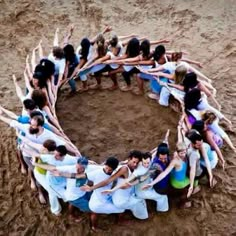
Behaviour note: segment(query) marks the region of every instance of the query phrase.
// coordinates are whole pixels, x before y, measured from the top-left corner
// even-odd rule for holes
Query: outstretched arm
[[[58,39],[59,28],[57,28],[55,32],[53,44],[54,47],[58,47],[59,45],[59,37]]]
[[[23,94],[22,90],[19,85],[16,79],[15,75],[12,76],[16,91],[16,93],[21,102],[23,102],[25,98],[25,96]]]
[[[151,187],[165,178],[172,170],[175,166],[176,164],[176,159],[173,159],[165,170],[158,175],[155,180],[154,180],[150,183],[144,186],[143,186],[142,190],[143,188],[143,190],[148,188]]]
[[[69,42],[69,41],[72,36],[74,29],[74,24],[71,24],[69,27],[69,29],[66,34],[63,41],[63,46],[66,46]]]
[[[103,181],[97,184],[92,186],[93,187],[90,187],[86,185],[87,186],[83,186],[80,188],[84,191],[88,191],[89,192],[101,187],[103,187],[114,181],[118,178],[122,176],[124,176],[127,171],[127,167],[125,166],[123,167],[122,167],[114,174],[106,180]]]
[[[6,109],[0,105],[0,110],[4,113],[9,117],[12,119],[17,120],[18,118],[18,117],[15,113],[11,111]]]

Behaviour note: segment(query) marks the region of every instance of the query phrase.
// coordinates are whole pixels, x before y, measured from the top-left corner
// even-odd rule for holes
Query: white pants
[[[148,214],[147,210],[146,201],[143,199],[138,198],[134,196],[134,195],[130,193],[129,189],[117,189],[112,196],[112,200],[115,206],[118,208],[131,210],[131,211],[136,218],[141,219],[146,219],[148,218]]]
[[[48,193],[49,199],[50,209],[52,213],[57,215],[58,214],[61,212],[61,208],[62,209],[58,199],[58,197],[54,190],[50,187],[46,178],[46,175],[41,174],[36,170],[34,170],[34,175],[37,181]]]
[[[145,199],[153,200],[157,202],[156,210],[160,212],[165,212],[169,210],[168,198],[167,195],[163,195],[159,194],[152,188],[146,190],[142,190],[138,188],[135,189],[136,195],[137,197]]]
[[[104,199],[101,201],[97,195],[94,191],[90,199],[89,204],[89,208],[90,208],[92,212],[103,214],[124,213],[123,212],[126,210],[117,207],[114,205],[111,199],[109,201],[108,196],[104,195]]]
[[[209,104],[207,100],[206,96],[202,96],[201,102],[200,103],[197,108],[199,110],[207,110],[211,111],[220,119],[221,119],[225,116],[222,113],[215,108],[210,105]]]

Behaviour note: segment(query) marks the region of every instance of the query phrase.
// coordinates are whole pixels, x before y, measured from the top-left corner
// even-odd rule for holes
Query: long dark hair
[[[150,41],[149,40],[145,40],[141,43],[140,47],[140,51],[141,51],[144,58],[149,58],[150,56]]]
[[[80,54],[81,54],[81,58],[87,60],[87,59],[89,52],[90,46],[91,44],[88,38],[83,38],[80,44],[81,45],[81,49]]]
[[[75,52],[74,47],[70,44],[68,44],[63,48],[64,54],[66,61],[73,62],[75,56]]]
[[[128,57],[135,57],[139,55],[140,51],[140,44],[138,39],[136,38],[132,38],[128,43],[126,50],[126,53]]]
[[[185,109],[187,110],[196,109],[200,102],[201,96],[201,91],[199,89],[195,88],[186,93],[184,99]]]

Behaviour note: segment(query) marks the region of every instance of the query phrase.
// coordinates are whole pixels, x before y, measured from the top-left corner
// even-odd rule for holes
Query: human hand
[[[112,190],[110,188],[109,190],[105,190],[100,193],[104,194],[108,194],[112,193]]]
[[[83,191],[87,192],[91,192],[92,190],[90,186],[86,185],[82,186],[79,188]]]
[[[60,171],[56,170],[55,170],[51,171],[51,172],[53,176],[57,176],[57,177],[61,176]]]
[[[12,77],[14,84],[17,80],[15,74],[13,74]]]
[[[161,39],[162,43],[169,43],[171,41],[167,39],[163,39],[162,41]]]
[[[144,185],[142,188],[142,190],[145,190],[153,186],[150,184],[146,184],[148,185]]]

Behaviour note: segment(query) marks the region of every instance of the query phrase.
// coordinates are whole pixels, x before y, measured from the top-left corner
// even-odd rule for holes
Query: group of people
[[[103,35],[111,31],[111,27],[106,27],[103,32],[96,35],[93,39],[83,38],[77,50],[69,42],[74,28],[70,27],[61,47],[58,41],[58,30],[56,30],[52,52],[48,56],[44,56],[41,42],[33,49],[31,61],[27,55],[24,76],[26,92],[21,89],[14,74],[13,81],[16,89],[16,93],[22,104],[22,114],[18,115],[0,105],[0,119],[16,130],[17,140],[17,157],[23,174],[29,173],[31,189],[37,190],[40,203],[47,204],[45,193],[47,193],[51,212],[58,217],[61,213],[61,205],[59,199],[68,202],[69,216],[80,223],[81,217],[75,209],[90,213],[90,223],[93,230],[97,230],[97,215],[102,214],[117,214],[118,220],[122,220],[123,213],[127,210],[131,211],[135,218],[143,220],[148,218],[146,199],[156,201],[156,211],[165,212],[169,210],[168,196],[174,195],[179,207],[191,207],[191,196],[200,191],[199,179],[206,177],[209,181],[209,186],[214,187],[216,183],[213,172],[219,160],[224,169],[225,159],[220,149],[224,140],[235,153],[236,150],[228,135],[219,124],[219,120],[224,120],[231,129],[232,123],[221,112],[221,107],[215,98],[216,90],[211,84],[211,80],[189,63],[202,67],[200,63],[183,57],[184,52],[167,51],[162,44],[170,42],[168,40],[150,41],[145,38],[140,38],[135,35],[118,36],[113,32],[107,41]],[[176,148],[171,154],[168,143],[168,139],[170,131],[168,130],[163,141],[157,147],[150,151],[133,150],[128,155],[127,160],[119,161],[115,156],[110,156],[102,163],[97,163],[84,157],[63,131],[57,118],[55,108],[59,88],[68,82],[73,93],[77,92],[77,80],[82,80],[82,87],[79,92],[84,92],[90,89],[102,89],[102,79],[105,72],[112,79],[112,86],[107,89],[113,90],[119,88],[123,91],[131,91],[137,94],[145,94],[144,83],[149,81],[151,92],[148,97],[156,100],[161,106],[170,106],[170,97],[173,97],[180,110],[181,114],[177,129],[178,133]],[[126,86],[121,88],[116,77],[121,72]],[[95,77],[97,83],[91,87],[87,80],[91,77]],[[131,81],[132,76],[136,78],[138,90],[134,90]],[[209,104],[207,98],[212,100],[214,107]],[[150,48],[155,45],[154,51]]]

